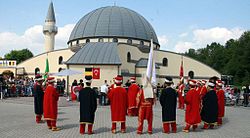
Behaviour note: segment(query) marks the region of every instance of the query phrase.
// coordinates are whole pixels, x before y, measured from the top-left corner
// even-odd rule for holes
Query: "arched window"
[[[90,41],[90,39],[86,39],[86,43],[89,43]]]
[[[40,74],[40,70],[37,66],[37,68],[35,68],[35,75]]]
[[[60,56],[58,62],[59,65],[62,64],[63,60],[63,58],[64,57]]]
[[[193,71],[189,71],[188,74],[188,75],[190,78],[191,79],[195,78],[194,77],[194,72]]]
[[[140,41],[140,45],[144,45],[144,41]]]
[[[118,39],[117,38],[113,38],[113,42],[118,42]]]
[[[131,55],[129,51],[127,54],[127,62],[130,62],[131,60]]]
[[[59,72],[63,69],[61,68],[59,68],[58,71]]]
[[[132,40],[130,39],[128,39],[127,42],[128,44],[132,44]]]
[[[162,62],[163,66],[168,66],[168,59],[167,58],[163,58]]]
[[[99,42],[103,42],[103,38],[99,38],[98,42],[99,40]]]

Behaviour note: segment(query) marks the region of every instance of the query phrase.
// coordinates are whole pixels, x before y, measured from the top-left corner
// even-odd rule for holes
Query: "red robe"
[[[218,118],[224,117],[225,107],[225,102],[224,97],[225,99],[224,90],[221,89],[216,92],[218,101]]]
[[[125,88],[118,86],[116,86],[116,88],[111,89],[109,93],[108,92],[108,97],[110,101],[111,113],[111,119],[113,123],[118,122],[125,122],[126,120],[127,104],[127,93]]]
[[[178,97],[179,107],[177,108],[184,109],[184,94],[183,96],[184,90],[184,84],[181,84],[178,89]]]
[[[207,92],[207,89],[205,85],[203,85],[200,91],[200,94],[201,100]]]
[[[128,89],[128,108],[129,110],[134,108],[138,108],[136,104],[136,100],[137,94],[138,93],[140,89],[138,85],[134,83],[133,84],[132,83]]]
[[[186,107],[185,118],[186,123],[190,125],[195,125],[201,122],[200,111],[200,96],[198,92],[197,92],[195,88],[191,88],[187,93],[186,97],[185,98]]]
[[[200,86],[196,88],[196,91],[200,94],[203,86]]]
[[[47,120],[55,120],[57,119],[58,109],[58,103],[59,95],[53,85],[49,84],[46,89],[45,92],[44,96],[44,100],[43,104],[44,104],[43,108],[44,112],[44,119]]]

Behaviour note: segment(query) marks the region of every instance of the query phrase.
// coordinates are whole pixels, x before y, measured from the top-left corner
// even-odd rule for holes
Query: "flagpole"
[[[147,68],[146,74],[144,78],[144,83],[145,81],[144,88],[144,96],[145,100],[147,98],[154,98],[154,92],[153,88],[155,87],[156,83],[156,77],[155,68],[154,53],[153,55],[154,51],[153,39],[151,39],[150,50],[148,59]]]

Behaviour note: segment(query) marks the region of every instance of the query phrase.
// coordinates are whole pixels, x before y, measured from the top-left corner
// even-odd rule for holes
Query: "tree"
[[[8,52],[5,56],[4,54],[5,59],[10,60],[16,60],[18,65],[19,63],[28,59],[32,57],[33,57],[33,53],[29,50],[27,49],[23,49],[21,50],[12,50],[9,54]]]
[[[213,42],[213,43],[207,45],[206,48],[201,48],[196,50],[192,49],[189,50],[185,55],[193,58],[204,63],[217,70],[222,74],[231,75],[233,76],[235,85],[250,84],[250,31],[248,31],[243,33],[239,39],[231,39],[226,42],[224,46],[218,43]]]

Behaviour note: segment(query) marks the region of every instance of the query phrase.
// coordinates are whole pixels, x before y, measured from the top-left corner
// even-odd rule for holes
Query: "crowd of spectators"
[[[0,75],[0,92],[2,92],[2,96],[5,98],[12,97],[26,97],[33,96],[34,92],[34,84],[35,82],[33,78],[25,77],[24,78],[14,77],[4,76]],[[58,92],[62,95],[64,94],[65,86],[65,80],[58,79],[57,81],[57,85],[56,85]]]

